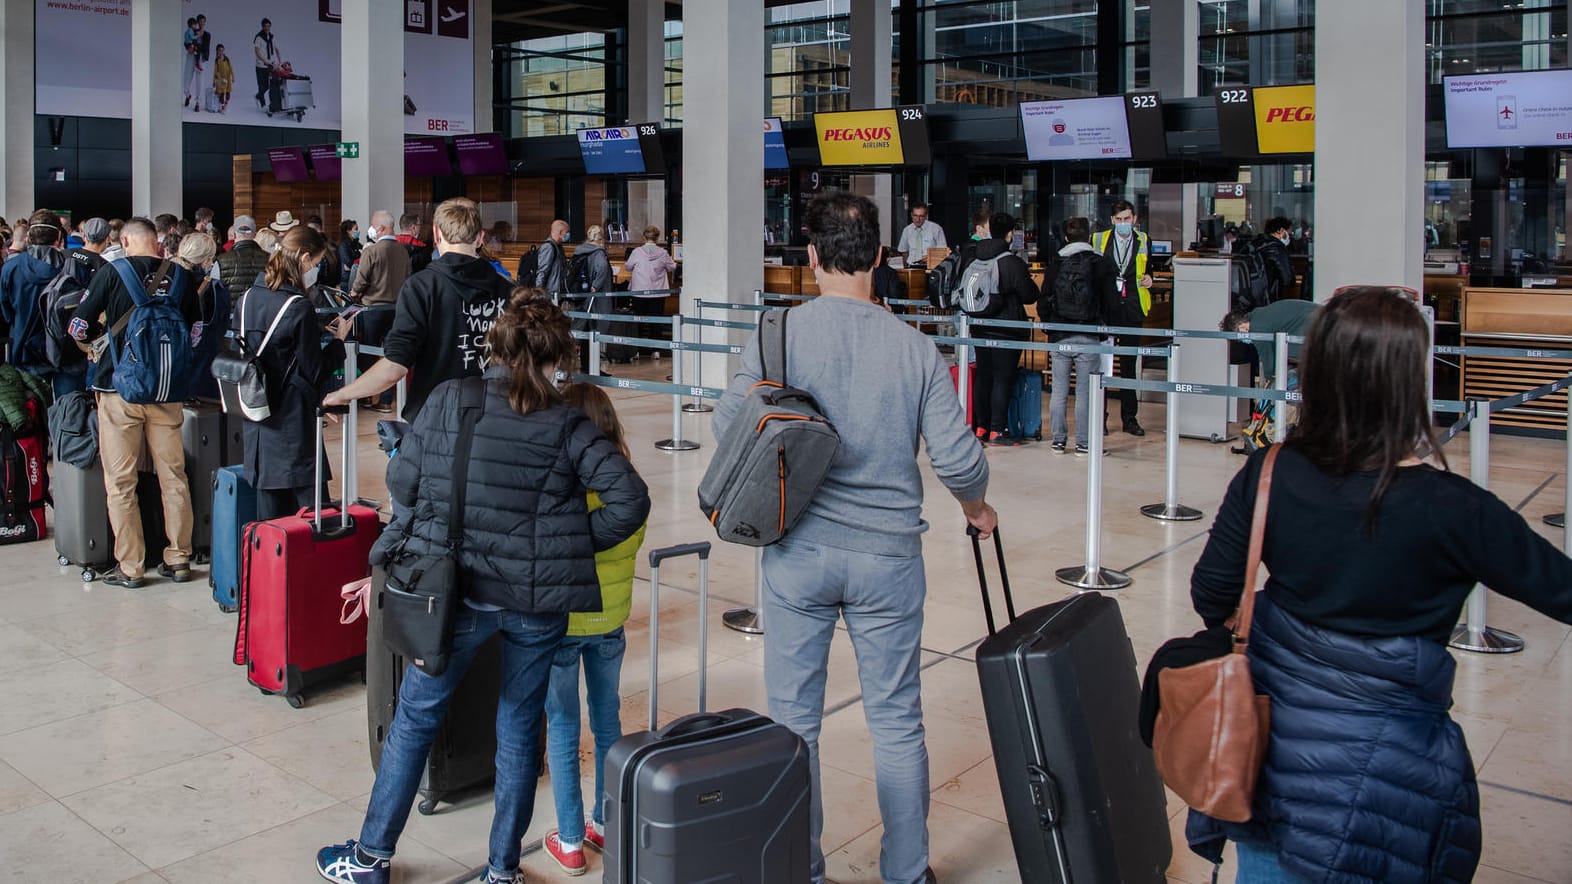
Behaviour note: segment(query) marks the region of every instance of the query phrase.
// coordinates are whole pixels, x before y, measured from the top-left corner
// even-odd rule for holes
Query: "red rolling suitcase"
[[[287,517],[246,526],[234,663],[246,666],[249,681],[267,694],[284,694],[292,707],[301,708],[307,686],[348,672],[363,671],[367,644],[366,620],[341,623],[342,586],[370,575],[369,553],[382,528],[376,510],[360,504],[323,506],[321,499],[322,423],[317,424],[317,506]],[[345,423],[346,486],[353,484],[347,460],[353,454],[351,420]],[[354,488],[346,487],[344,497],[354,501]]]

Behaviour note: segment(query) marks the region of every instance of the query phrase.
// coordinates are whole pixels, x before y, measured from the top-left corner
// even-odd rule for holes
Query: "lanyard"
[[[1120,278],[1126,274],[1132,258],[1135,244],[1135,234],[1132,233],[1128,243],[1122,244],[1117,234],[1111,234],[1114,241],[1115,260]]]

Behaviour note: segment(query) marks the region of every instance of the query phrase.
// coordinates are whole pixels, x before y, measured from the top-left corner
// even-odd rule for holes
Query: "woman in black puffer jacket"
[[[622,542],[642,527],[650,508],[647,488],[624,456],[583,413],[564,404],[555,384],[555,373],[575,352],[569,321],[557,307],[521,288],[487,337],[492,366],[485,371],[486,397],[471,449],[459,566],[466,597],[456,616],[449,668],[433,677],[411,665],[406,672],[360,838],[319,851],[318,870],[330,881],[382,880],[406,820],[446,705],[481,645],[495,632],[504,634],[502,694],[498,707],[496,793],[487,878],[491,882],[515,881],[522,837],[529,826],[538,771],[537,744],[551,665],[571,612],[600,610],[601,596],[593,554]],[[392,523],[372,552],[373,563],[381,563],[401,544],[412,554],[438,553],[446,547],[452,463],[459,430],[460,380],[437,386],[389,465],[389,491],[411,514]],[[585,490],[595,490],[605,506],[589,513]]]

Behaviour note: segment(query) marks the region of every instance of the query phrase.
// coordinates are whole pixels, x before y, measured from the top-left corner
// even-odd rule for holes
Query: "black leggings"
[[[977,348],[976,376],[973,382],[973,427],[1003,434],[1006,428],[1009,402],[1021,354],[1019,350],[994,348]]]
[[[302,509],[314,506],[314,497],[310,485],[298,488],[257,490],[257,520],[264,521],[292,516]]]

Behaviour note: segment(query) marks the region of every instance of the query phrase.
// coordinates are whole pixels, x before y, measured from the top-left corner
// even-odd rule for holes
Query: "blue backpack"
[[[171,294],[181,290],[185,282],[185,269],[176,264],[168,270],[167,285],[161,284],[167,276],[164,266],[155,275],[154,291],[150,294],[127,259],[117,259],[111,262],[119,274],[134,305],[109,334],[114,361],[112,377],[116,392],[129,404],[149,404],[183,402],[187,397],[194,364],[190,330]],[[124,345],[118,343],[120,325],[124,327]]]

